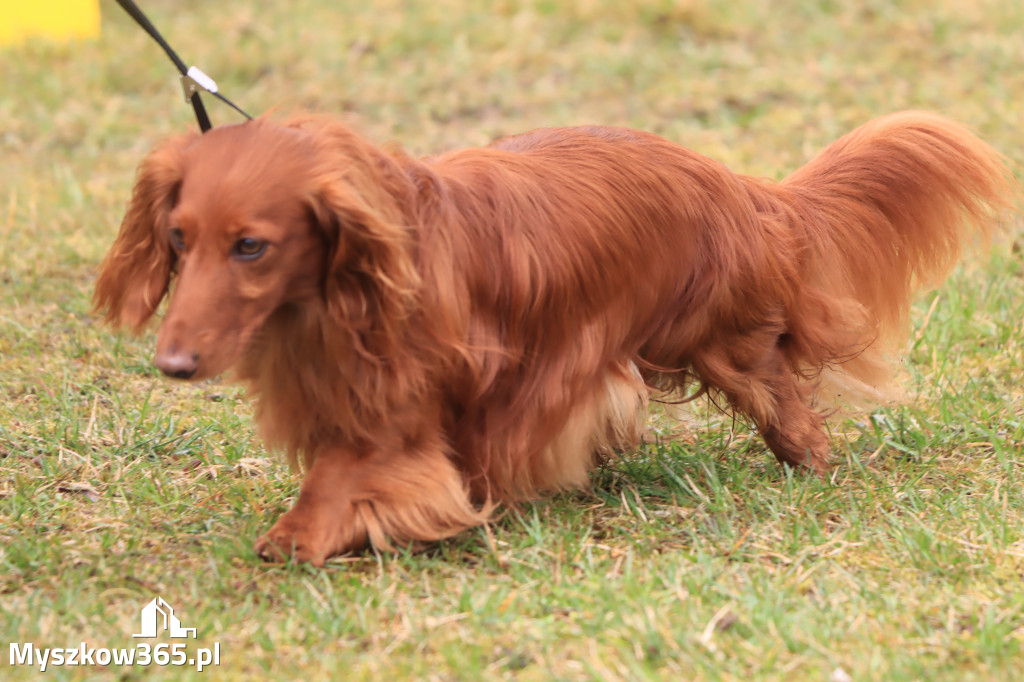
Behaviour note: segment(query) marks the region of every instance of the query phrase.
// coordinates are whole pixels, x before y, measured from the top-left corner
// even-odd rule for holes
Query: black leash
[[[253,118],[218,92],[218,88],[216,82],[195,66],[187,68],[185,64],[164,39],[149,20],[132,0],[117,0],[118,4],[159,44],[180,72],[182,84],[186,98],[193,106],[199,126],[204,133],[212,127],[210,121],[200,97],[200,91],[206,91],[227,104],[248,119]]]

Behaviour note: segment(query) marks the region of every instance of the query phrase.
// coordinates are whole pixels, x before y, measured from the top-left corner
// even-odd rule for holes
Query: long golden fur
[[[959,125],[931,113],[905,112],[875,120],[842,138],[781,183],[735,174],[720,164],[651,134],[608,126],[544,129],[424,160],[372,145],[336,119],[300,116],[280,124],[262,119],[169,140],[143,160],[128,211],[96,284],[95,302],[110,322],[141,329],[176,282],[157,342],[156,364],[170,376],[197,380],[234,368],[256,400],[259,429],[268,443],[302,462],[306,472],[298,501],[257,544],[262,555],[319,562],[370,543],[381,549],[443,538],[485,521],[494,505],[583,484],[596,455],[635,446],[648,396],[711,390],[753,421],[780,462],[826,472],[830,449],[814,394],[826,372],[862,393],[882,384],[886,357],[903,332],[912,294],[945,274],[974,233],[986,233],[1010,200],[1011,181],[1002,157]]]

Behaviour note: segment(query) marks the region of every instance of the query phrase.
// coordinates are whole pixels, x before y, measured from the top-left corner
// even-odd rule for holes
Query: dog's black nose
[[[171,351],[173,352],[158,353],[155,360],[156,366],[166,375],[173,378],[185,380],[190,379],[196,372],[198,368],[198,354],[192,353]]]

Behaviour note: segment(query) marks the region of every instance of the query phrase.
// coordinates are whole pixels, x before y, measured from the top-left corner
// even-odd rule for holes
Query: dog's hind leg
[[[831,448],[824,429],[824,419],[820,413],[807,405],[806,389],[797,382],[788,370],[771,388],[775,393],[776,410],[774,415],[759,418],[755,416],[759,430],[766,443],[781,463],[796,467],[804,466],[811,469],[820,475],[825,475],[830,468]]]
[[[829,469],[830,444],[824,430],[824,417],[808,405],[808,389],[798,382],[780,347],[773,340],[768,351],[737,353],[736,348],[751,347],[741,341],[734,344],[723,344],[701,353],[693,360],[693,367],[699,376],[708,386],[722,391],[734,409],[753,418],[762,437],[780,462],[795,467],[806,467],[823,476]]]

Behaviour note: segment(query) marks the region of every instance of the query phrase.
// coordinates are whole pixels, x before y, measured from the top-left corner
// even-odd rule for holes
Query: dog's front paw
[[[323,551],[316,551],[314,545],[304,540],[301,533],[294,533],[279,529],[276,524],[272,529],[259,538],[255,544],[255,551],[265,561],[277,563],[286,561],[291,558],[298,562],[309,562],[317,566],[323,566],[327,557]]]
[[[290,558],[297,562],[308,562],[320,568],[331,557],[363,549],[366,544],[366,532],[354,527],[351,515],[346,515],[348,519],[324,518],[322,514],[305,513],[298,507],[281,516],[271,529],[256,541],[255,550],[260,557],[270,562],[283,562]]]

